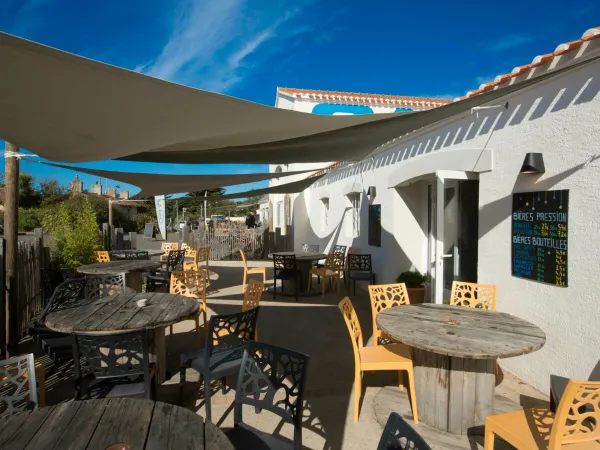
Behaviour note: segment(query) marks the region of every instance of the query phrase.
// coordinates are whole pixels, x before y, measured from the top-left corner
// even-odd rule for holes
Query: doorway
[[[429,186],[428,213],[428,227],[429,231],[428,252],[430,262],[431,290],[431,301],[437,303],[449,303],[452,281],[477,282],[478,250],[478,213],[479,181],[475,179],[469,179],[466,175],[464,179],[454,178],[448,178],[437,176],[434,184]]]

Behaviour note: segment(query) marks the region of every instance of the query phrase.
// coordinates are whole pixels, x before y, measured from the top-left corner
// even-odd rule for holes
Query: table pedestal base
[[[125,282],[127,287],[131,289],[136,293],[142,292],[143,282],[143,273],[136,271],[134,272],[130,272],[125,275]]]
[[[486,415],[492,415],[494,410],[495,360],[491,359],[468,359],[446,356],[413,348],[413,356],[417,403],[419,419],[437,429],[456,434],[466,434],[470,428],[484,425]]]

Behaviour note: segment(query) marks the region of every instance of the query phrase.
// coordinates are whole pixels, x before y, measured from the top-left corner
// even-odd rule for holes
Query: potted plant
[[[397,283],[405,283],[407,290],[410,304],[418,304],[423,303],[425,295],[426,290],[424,284],[429,278],[425,275],[424,275],[417,271],[407,271],[400,274],[397,279]]]

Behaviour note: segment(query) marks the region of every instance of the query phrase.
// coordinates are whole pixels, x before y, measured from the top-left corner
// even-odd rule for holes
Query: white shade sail
[[[209,190],[221,187],[243,184],[301,174],[314,171],[310,169],[306,170],[280,173],[264,173],[197,175],[179,174],[175,175],[169,174],[163,174],[128,172],[123,172],[76,167],[58,164],[41,162],[46,165],[88,174],[102,178],[106,178],[141,187],[141,192],[135,196],[140,197],[173,194],[177,193]]]
[[[359,160],[379,146],[400,136],[545,80],[588,63],[591,59],[495,90],[429,110],[409,113],[327,116],[315,115],[265,106],[226,96],[178,85],[84,58],[0,32],[0,137],[53,161],[82,162],[121,158],[135,161],[189,163],[281,163]]]

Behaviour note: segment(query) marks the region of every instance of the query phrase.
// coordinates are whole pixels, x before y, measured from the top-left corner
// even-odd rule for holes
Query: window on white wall
[[[329,217],[329,200],[328,198],[324,198],[320,200],[322,200],[323,208],[322,228],[326,231],[328,227]]]
[[[276,214],[276,222],[275,227],[281,227],[283,223],[282,220],[283,206],[283,202],[279,201],[278,203],[277,201]]]
[[[356,195],[351,197],[352,207],[352,237],[354,238],[359,237],[360,227],[360,195]]]
[[[347,196],[350,201],[351,206],[346,212],[347,214],[346,218],[347,224],[347,228],[349,237],[355,238],[359,237],[360,231],[360,194],[352,194]]]

